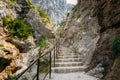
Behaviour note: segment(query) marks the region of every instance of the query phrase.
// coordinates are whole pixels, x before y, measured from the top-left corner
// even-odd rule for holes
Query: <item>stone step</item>
[[[63,53],[61,54],[57,54],[61,56],[66,56],[64,55],[69,56],[77,55],[75,56],[80,55],[82,54],[74,53],[66,53],[68,54]]]
[[[76,66],[74,67],[56,67],[52,68],[52,72],[55,73],[67,73],[78,72],[85,71],[83,70],[87,67],[81,66]]]
[[[57,56],[57,58],[82,58],[82,56],[78,56],[77,54],[77,56],[75,55],[73,56]]]
[[[58,57],[55,59],[83,59],[83,57],[74,57],[67,56],[63,57]]]
[[[55,59],[56,62],[78,62],[82,61],[82,58],[66,58],[62,59]]]
[[[84,64],[81,62],[60,62],[62,63],[57,62],[56,64],[55,62],[55,67],[66,67],[69,66],[67,67],[74,66],[82,66]],[[54,64],[52,64],[52,67],[54,67]]]

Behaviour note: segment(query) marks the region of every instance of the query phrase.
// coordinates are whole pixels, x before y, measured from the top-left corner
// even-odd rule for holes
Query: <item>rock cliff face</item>
[[[70,14],[68,18],[65,26],[61,32],[61,37],[62,37],[64,41],[63,42],[64,45],[72,49],[76,52],[85,56],[84,62],[86,63],[84,64],[89,66],[89,69],[91,69],[95,68],[98,64],[102,64],[103,69],[104,67],[104,73],[103,71],[104,77],[107,80],[119,80],[120,78],[118,75],[119,71],[119,62],[116,61],[114,62],[115,56],[114,58],[115,54],[111,49],[111,46],[113,41],[118,34],[119,36],[120,30],[120,1],[118,0],[79,0],[79,2],[78,3],[74,9]],[[94,74],[92,75],[97,75],[95,74]],[[107,76],[107,77],[104,76],[108,75]],[[114,66],[113,64],[114,63]],[[111,74],[108,74],[109,73]]]
[[[36,46],[35,42],[35,38],[37,40],[41,36],[45,36],[49,38],[54,37],[54,31],[53,24],[49,17],[41,10],[34,6],[28,1],[30,0],[1,0],[0,3],[0,80],[5,80],[6,78],[13,77],[16,75],[17,75],[23,71],[29,64],[31,60],[33,58],[32,54],[33,55],[35,56],[39,51],[40,47]],[[21,29],[23,32],[23,29],[26,30],[26,25],[28,25],[29,27],[33,27],[31,28],[33,31],[33,35],[28,36],[26,39],[23,40],[19,38],[21,37],[16,36],[10,37],[11,34],[9,33],[11,32],[10,25],[12,25],[11,29],[12,28],[17,29],[21,27],[22,27]],[[13,23],[17,20],[25,22],[19,24],[19,21],[17,24]],[[17,32],[17,30],[13,30],[13,32]],[[12,20],[16,20],[15,21],[11,23]],[[24,24],[24,27],[20,25]],[[27,35],[23,33],[23,37],[25,35]],[[32,58],[30,57],[32,56]],[[16,25],[18,26],[15,26]],[[19,30],[20,32],[20,29]]]
[[[66,0],[31,0],[32,4],[33,3],[46,12],[56,24],[62,23],[60,22],[64,20],[65,20],[67,13],[70,12],[73,7],[73,5],[71,4],[67,4]]]

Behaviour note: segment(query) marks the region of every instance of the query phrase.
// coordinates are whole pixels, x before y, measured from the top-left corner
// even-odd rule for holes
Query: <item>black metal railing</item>
[[[40,76],[40,70],[42,67],[43,66],[46,64],[49,66],[48,72],[46,72],[46,74],[44,75],[44,78],[42,80],[45,80],[45,79],[49,73],[49,78],[51,79],[51,72],[52,72],[52,68],[51,67],[52,67],[52,62],[54,67],[55,67],[55,59],[57,58],[57,54],[59,54],[59,47],[60,47],[60,42],[59,39],[56,39],[56,41],[54,42],[55,43],[54,46],[52,46],[52,48],[49,49],[49,50],[43,53],[42,55],[36,58],[23,72],[16,77],[15,80],[17,80],[20,79],[25,74],[25,72],[27,72],[30,69],[31,69],[33,65],[37,63],[37,70],[36,70],[36,75],[35,78],[33,80],[36,79],[36,80],[40,80],[39,76]],[[49,62],[48,63],[46,63],[43,65],[43,64],[41,64],[41,60],[44,56],[48,55],[49,58]],[[41,67],[40,67],[41,66]]]

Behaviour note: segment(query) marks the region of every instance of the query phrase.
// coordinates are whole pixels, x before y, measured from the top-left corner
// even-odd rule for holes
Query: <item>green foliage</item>
[[[120,53],[117,57],[117,59],[120,65]]]
[[[71,13],[67,13],[67,18],[70,14]]]
[[[112,49],[115,53],[116,52],[120,51],[120,35],[116,36],[116,37],[112,44]]]
[[[37,9],[38,13],[39,11],[40,18],[44,24],[45,24],[51,23],[53,26],[54,24],[48,15],[47,14],[46,15],[44,11],[38,8]]]
[[[9,26],[10,23],[12,19],[9,17],[7,18],[2,18],[3,22],[4,27],[5,26]]]
[[[39,71],[42,73],[47,73],[49,70],[49,66],[45,66]]]
[[[72,9],[72,11],[76,8],[75,5]]]
[[[66,22],[67,21],[63,21],[58,25],[63,26],[64,26]]]
[[[25,23],[25,21],[17,19],[13,20],[12,20],[8,18],[3,18],[3,25],[8,27],[10,35],[11,38],[15,38],[15,36],[19,38],[20,39],[25,40],[23,39],[27,39],[28,36],[32,36],[32,27],[31,29],[29,25]]]
[[[0,44],[0,47],[2,47],[4,46]]]
[[[5,45],[0,44],[0,51],[4,46]]]
[[[79,19],[81,15],[79,13],[77,16],[77,19]]]
[[[29,80],[25,77],[21,77],[23,78],[20,80]]]
[[[9,77],[4,80],[15,80],[15,77],[10,77],[9,75]]]
[[[25,1],[30,9],[31,8],[33,7],[33,6],[31,2],[29,1],[31,0],[25,0]]]
[[[47,42],[47,38],[43,36],[41,36],[36,42],[37,46],[44,47],[46,47],[48,45]]]
[[[40,63],[42,67],[41,67],[40,72],[45,73],[47,73],[49,69],[49,65],[48,67],[49,63],[49,60],[47,56],[46,58],[43,59]],[[42,65],[43,65],[44,66],[42,66]]]
[[[8,0],[11,2],[15,3],[17,1],[15,0]]]

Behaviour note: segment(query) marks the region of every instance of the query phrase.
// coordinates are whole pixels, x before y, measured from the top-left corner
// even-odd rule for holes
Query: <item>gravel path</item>
[[[79,72],[75,73],[64,73],[60,74],[59,72],[59,74],[55,73],[52,73],[52,78],[50,79],[44,79],[47,80],[99,80],[99,79],[88,75],[82,72],[77,73]],[[49,77],[49,76],[48,75],[48,77]]]

